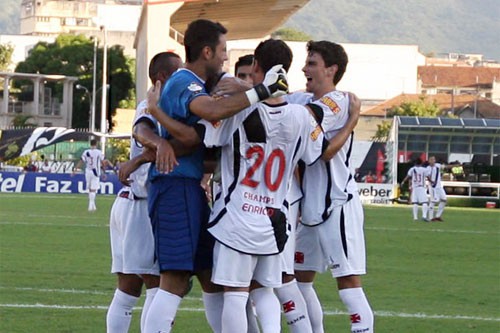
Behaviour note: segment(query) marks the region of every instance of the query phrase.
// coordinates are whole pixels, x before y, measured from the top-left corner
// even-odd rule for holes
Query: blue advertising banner
[[[11,193],[27,192],[48,193],[87,193],[84,174],[77,174],[73,175],[69,174],[28,172],[24,173],[14,172],[0,172],[0,192]],[[101,178],[100,189],[97,193],[102,194],[117,194],[123,185],[120,183],[116,174],[106,174],[106,179]]]

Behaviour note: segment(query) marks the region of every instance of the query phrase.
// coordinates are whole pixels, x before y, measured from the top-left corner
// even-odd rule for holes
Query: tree
[[[9,65],[11,64],[13,51],[14,51],[14,47],[10,44],[0,44],[0,71],[6,71]]]
[[[301,31],[291,28],[280,28],[273,33],[271,34],[272,38],[279,39],[287,41],[308,41],[313,39],[311,36]]]
[[[93,78],[93,41],[83,35],[63,35],[58,36],[54,43],[40,42],[31,50],[25,61],[19,63],[14,71],[18,72],[29,73],[58,74],[79,77],[78,83],[91,91]],[[128,98],[130,92],[134,87],[132,73],[129,66],[130,62],[123,52],[123,47],[116,45],[108,47],[107,64],[109,90],[107,116],[108,122],[112,128],[111,120],[119,103],[123,100]],[[75,89],[73,99],[73,119],[72,128],[88,128],[89,122],[90,99],[84,90]],[[96,101],[96,114],[95,118],[99,123],[101,110],[101,93],[103,53],[103,48],[97,48],[96,80],[98,93],[94,97]],[[62,84],[53,82],[47,82],[46,86],[52,89],[53,96],[62,100]],[[14,81],[18,85],[22,85],[23,81]],[[98,123],[95,128],[100,128]]]
[[[436,117],[441,115],[442,113],[437,104],[436,101],[430,101],[425,98],[427,97],[423,95],[416,101],[407,101],[402,103],[398,106],[393,107],[387,111],[387,116],[393,117],[396,116],[407,116],[430,117]],[[377,130],[375,134],[372,138],[372,140],[377,141],[387,141],[390,132],[392,121],[390,120],[384,120],[382,123],[377,125]]]
[[[33,119],[33,117],[29,115],[16,115],[13,119],[12,118],[11,125],[17,128],[35,127],[37,126],[36,123],[33,123],[29,121]]]

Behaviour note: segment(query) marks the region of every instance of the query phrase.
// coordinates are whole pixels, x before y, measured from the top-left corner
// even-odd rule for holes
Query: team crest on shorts
[[[193,92],[196,93],[200,92],[204,89],[198,84],[199,83],[193,82],[187,87],[188,90]]]

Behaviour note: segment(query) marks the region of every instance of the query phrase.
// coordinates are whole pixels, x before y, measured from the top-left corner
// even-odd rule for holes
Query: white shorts
[[[269,287],[273,288],[281,286],[282,282],[281,262],[281,258],[279,254],[266,256],[260,256],[241,253],[226,246],[216,240],[214,248],[214,264],[211,279],[213,283],[230,287],[249,287],[251,280],[255,280],[265,287]]]
[[[285,272],[286,274],[293,275],[294,273],[294,267],[295,245],[296,241],[295,238],[296,228],[298,220],[299,212],[300,201],[298,201],[291,205],[288,211],[288,224],[290,227],[290,231],[288,235],[288,239],[285,245],[284,249],[280,254],[282,261],[282,272]]]
[[[427,203],[428,201],[428,199],[426,189],[425,187],[413,187],[411,193],[411,203],[414,204],[420,204]]]
[[[112,207],[110,215],[110,237],[112,257],[112,262],[111,273],[138,274],[144,274],[159,275],[159,268],[154,256],[154,241],[151,224],[148,213],[148,204],[146,199],[136,200],[129,199],[118,196],[115,200]]]
[[[85,173],[85,175],[87,190],[92,190],[96,191],[99,190],[100,186],[100,178],[99,176],[95,176],[93,172],[90,170],[86,170]]]
[[[356,195],[352,199],[343,205],[334,207],[330,216],[324,223],[312,227],[301,225],[297,226],[297,238],[295,260],[295,269],[302,271],[313,271],[322,273],[329,267],[334,278],[352,275],[361,275],[366,274],[366,263],[365,244],[363,227],[364,221],[364,217],[363,208],[358,196]]]
[[[445,191],[443,187],[439,187],[433,188],[435,187],[430,187],[429,191],[430,193],[430,197],[432,202],[446,201],[446,195]]]

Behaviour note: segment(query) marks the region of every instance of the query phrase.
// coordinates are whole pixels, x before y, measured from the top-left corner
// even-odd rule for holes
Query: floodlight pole
[[[103,40],[103,59],[102,88],[103,86],[102,92],[101,115],[101,125],[100,123],[101,131],[101,149],[104,155],[105,151],[106,140],[105,135],[107,132],[107,116],[106,118],[107,110],[107,88],[106,90],[107,82],[107,30],[105,25],[101,25],[101,29],[103,32],[104,37]]]
[[[94,43],[93,64],[93,78],[92,95],[91,116],[91,122],[90,131],[93,133],[95,130],[95,121],[96,101],[96,65],[97,43],[97,39],[94,35],[93,39]]]

